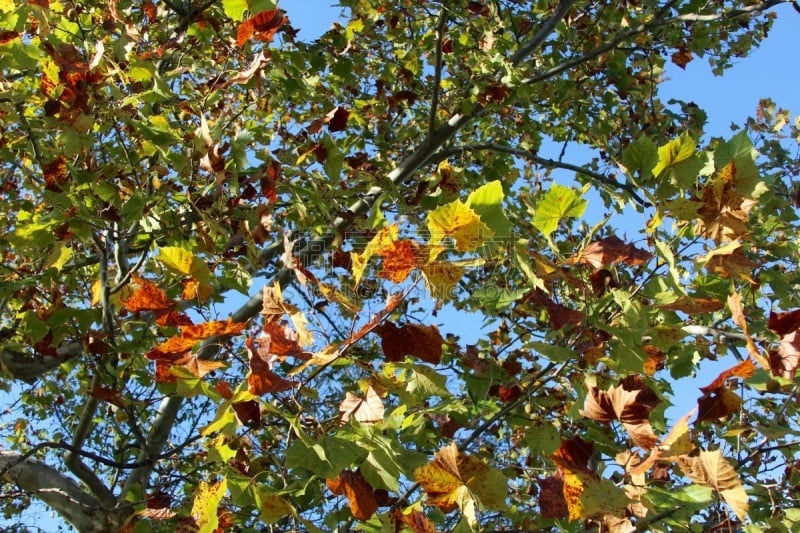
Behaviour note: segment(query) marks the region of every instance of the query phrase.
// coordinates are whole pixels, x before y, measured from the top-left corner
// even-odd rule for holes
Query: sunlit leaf
[[[588,204],[575,189],[557,184],[553,184],[537,204],[532,221],[533,226],[548,238],[555,231],[562,220],[569,218],[577,218],[583,215]]]
[[[485,224],[474,210],[459,200],[443,205],[428,213],[427,226],[430,233],[430,244],[439,244],[445,239],[453,239],[456,250],[462,252],[473,251],[494,235],[494,231]]]
[[[719,493],[740,520],[746,520],[749,507],[748,496],[734,468],[722,455],[719,449],[711,451],[701,450],[699,456],[693,457],[683,456],[679,463],[682,470],[694,483],[712,488]]]

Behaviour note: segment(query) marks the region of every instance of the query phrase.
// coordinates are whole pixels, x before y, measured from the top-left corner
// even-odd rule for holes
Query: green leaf
[[[473,291],[472,297],[476,299],[485,310],[491,313],[502,311],[513,303],[521,298],[527,293],[528,289],[526,288],[511,289],[507,288],[501,288],[494,286],[485,286]]]
[[[646,180],[653,175],[653,169],[659,162],[659,155],[658,150],[654,143],[646,136],[642,135],[633,142],[627,146],[623,152],[622,163],[631,175],[637,170],[641,179]]]
[[[656,165],[652,170],[653,175],[658,176],[666,169],[690,158],[695,154],[697,145],[695,140],[687,133],[685,133],[679,137],[658,148],[658,161]]]
[[[526,432],[525,443],[531,449],[531,453],[546,455],[552,455],[560,447],[561,441],[561,437],[557,428],[549,423],[538,423],[528,428]]]
[[[243,20],[244,14],[249,8],[247,0],[222,0],[222,4],[224,13],[233,20],[237,22]]]
[[[580,197],[583,195],[572,188],[557,184],[553,184],[536,205],[532,223],[535,228],[548,237],[556,230],[560,222],[567,218],[577,218],[584,214],[588,202]]]
[[[576,359],[577,355],[575,351],[569,348],[555,344],[536,341],[528,342],[526,346],[535,350],[542,355],[554,362],[562,362]]]
[[[468,195],[466,206],[470,208],[480,216],[482,222],[486,224],[494,233],[496,238],[503,238],[508,236],[511,231],[512,225],[504,212],[502,204],[504,197],[503,187],[500,181],[496,180],[485,184]]]

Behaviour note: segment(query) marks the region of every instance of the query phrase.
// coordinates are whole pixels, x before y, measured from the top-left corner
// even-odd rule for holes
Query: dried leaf
[[[413,533],[436,533],[435,525],[421,512],[417,510],[413,510],[407,514],[399,509],[396,509],[393,515],[393,519],[396,524],[401,524],[411,529]]]
[[[693,57],[692,53],[689,49],[685,47],[680,47],[677,51],[673,53],[671,57],[671,61],[677,66],[682,69],[684,69],[688,63],[692,61]]]
[[[701,391],[705,393],[709,393],[722,388],[725,386],[727,380],[733,377],[749,378],[755,373],[756,367],[754,363],[751,359],[748,359],[722,372],[708,385],[700,388]]]
[[[357,421],[362,423],[371,424],[382,421],[384,417],[385,408],[380,397],[371,385],[367,390],[365,398],[361,398],[349,392],[346,393],[346,397],[339,406],[339,412],[342,412],[341,419],[342,423],[348,422],[351,416]]]
[[[326,479],[326,484],[329,489],[335,495],[344,495],[347,497],[351,511],[354,517],[362,521],[367,521],[377,510],[378,504],[375,496],[375,492],[371,485],[366,481],[360,471],[352,471],[344,469],[335,480]]]
[[[571,264],[589,264],[597,270],[604,266],[622,262],[633,266],[645,263],[652,258],[652,253],[637,248],[633,245],[625,242],[615,236],[611,236],[599,240],[592,243],[585,248],[576,256],[574,256],[567,261]]]
[[[148,281],[133,274],[132,280],[136,288],[127,299],[121,300],[122,305],[130,312],[155,311],[169,311],[175,306],[175,302],[168,298],[164,292]]]
[[[674,311],[679,311],[691,316],[696,314],[711,313],[723,309],[725,304],[722,301],[715,298],[711,298],[684,296],[669,304],[665,304],[657,305],[657,308]]]
[[[276,393],[288,390],[293,386],[293,382],[285,379],[271,371],[272,361],[265,360],[258,354],[255,347],[253,338],[249,338],[244,342],[249,356],[250,371],[248,375],[248,389],[250,393],[256,396],[260,396],[269,393]]]
[[[767,360],[756,346],[752,338],[748,332],[747,324],[739,294],[735,292],[729,296],[727,301],[734,323],[740,327],[745,336],[748,350],[750,354],[764,369],[769,370],[770,366]]]
[[[282,10],[277,9],[262,11],[251,18],[243,21],[237,26],[237,33],[236,46],[243,47],[251,37],[259,41],[267,43],[272,42],[275,34],[288,20],[284,15]]]
[[[701,193],[702,206],[698,211],[698,218],[695,231],[700,236],[711,238],[718,244],[738,239],[747,234],[747,223],[749,219],[749,212],[757,201],[744,198],[737,190],[737,170],[733,160],[725,166],[716,176],[708,180]]]
[[[382,270],[378,275],[384,279],[388,279],[395,283],[400,283],[404,281],[412,271],[419,266],[418,251],[419,253],[419,245],[414,241],[404,239],[393,242],[388,246],[377,251],[377,253],[383,260]]]
[[[411,355],[431,364],[437,364],[441,361],[443,339],[440,334],[437,327],[433,325],[428,326],[413,324],[408,324],[398,327],[392,323],[387,322],[375,328],[375,332],[380,336],[382,349],[388,361],[400,361],[407,355]]]
[[[701,450],[698,457],[683,456],[678,463],[685,475],[698,485],[710,487],[719,493],[741,521],[746,520],[749,506],[747,494],[734,468],[722,455],[720,450],[709,451]]]

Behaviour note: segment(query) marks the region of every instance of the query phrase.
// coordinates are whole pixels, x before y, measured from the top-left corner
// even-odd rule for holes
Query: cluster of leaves
[[[800,364],[797,188],[800,122],[765,99],[743,130],[727,139],[703,137],[704,114],[689,103],[663,104],[657,90],[667,61],[681,67],[703,55],[720,74],[767,36],[779,0],[722,2],[416,1],[341,0],[348,17],[311,43],[272,0],[184,2],[0,1],[0,201],[3,207],[0,272],[0,382],[12,406],[1,417],[0,477],[5,515],[18,514],[30,497],[39,497],[82,531],[222,530],[241,529],[404,531],[550,530],[793,529],[800,520],[796,370]],[[721,358],[729,368],[697,392],[697,412],[669,421],[674,382]],[[583,146],[591,161],[579,165],[542,154]],[[474,345],[460,339],[475,328]]]

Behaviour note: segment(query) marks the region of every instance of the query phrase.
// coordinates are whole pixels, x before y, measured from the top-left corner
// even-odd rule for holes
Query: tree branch
[[[483,143],[472,145],[462,145],[438,152],[434,161],[438,162],[453,156],[475,151],[486,150],[506,153],[527,159],[541,166],[548,168],[558,168],[585,175],[611,188],[627,192],[636,203],[644,207],[650,207],[651,203],[640,196],[633,185],[629,183],[621,183],[607,176],[580,166],[556,160],[541,157],[531,151],[493,143]]]
[[[110,522],[117,516],[112,513],[98,512],[103,508],[98,501],[81,489],[81,487],[71,479],[66,477],[54,468],[16,452],[0,450],[0,481],[17,485],[21,490],[34,495],[48,505],[79,531],[84,532],[103,532],[116,530],[119,524]]]
[[[429,126],[428,135],[431,136],[435,132],[436,124],[436,117],[438,110],[438,102],[439,98],[443,63],[443,43],[447,20],[447,9],[443,3],[440,9],[439,23],[437,29],[437,38],[434,69],[434,78],[429,119]]]
[[[63,363],[83,353],[83,347],[81,343],[71,343],[57,348],[57,357],[47,356],[35,356],[5,348],[0,353],[0,365],[8,371],[13,379],[29,382],[56,368]]]

